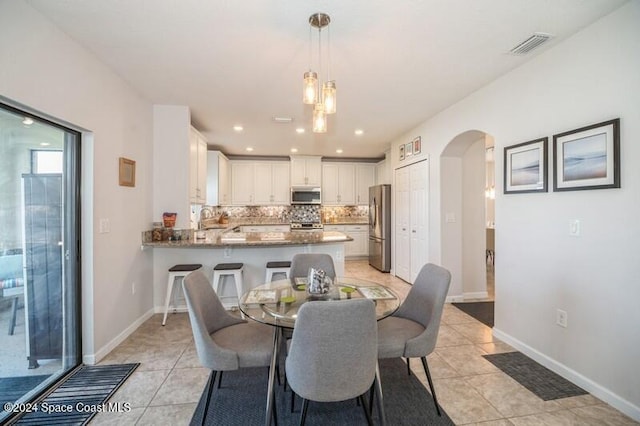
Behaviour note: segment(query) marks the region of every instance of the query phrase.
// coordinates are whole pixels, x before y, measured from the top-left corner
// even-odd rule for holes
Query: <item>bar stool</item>
[[[286,278],[289,278],[289,274],[291,263],[290,261],[273,261],[266,264],[266,274],[265,283],[270,283],[273,279],[273,275],[279,273],[284,274]]]
[[[214,266],[213,287],[220,300],[235,297],[233,296],[221,296],[219,291],[221,282],[225,276],[232,276],[234,280],[236,288],[237,302],[235,303],[223,303],[226,309],[229,309],[234,307],[238,307],[240,299],[243,293],[243,263],[221,263]],[[243,313],[242,316],[244,318]]]
[[[172,294],[174,299],[173,304],[174,314],[177,306],[176,295],[173,290],[176,278],[182,280],[190,273],[201,268],[203,266],[200,264],[177,264],[172,267],[168,270],[169,274],[165,302],[165,306],[164,315],[162,323],[163,327],[165,325],[169,308],[171,298]]]

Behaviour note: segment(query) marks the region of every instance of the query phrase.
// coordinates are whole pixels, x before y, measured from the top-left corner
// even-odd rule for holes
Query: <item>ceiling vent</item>
[[[517,55],[524,55],[529,53],[552,38],[551,34],[543,33],[535,33],[525,40],[520,43],[509,51],[510,54]]]

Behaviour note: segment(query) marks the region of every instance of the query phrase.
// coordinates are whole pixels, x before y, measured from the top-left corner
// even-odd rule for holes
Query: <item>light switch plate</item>
[[[569,222],[569,235],[577,237],[581,235],[581,223],[579,219],[574,219]]]
[[[110,231],[110,223],[109,219],[105,218],[101,218],[100,220],[99,218],[99,233],[109,233]]]

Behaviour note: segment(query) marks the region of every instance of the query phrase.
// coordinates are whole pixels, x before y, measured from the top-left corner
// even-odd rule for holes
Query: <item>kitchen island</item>
[[[337,276],[344,276],[344,263],[345,243],[353,239],[342,232],[328,231],[258,232],[224,232],[211,230],[202,232],[203,239],[193,237],[176,241],[151,241],[143,234],[143,249],[153,248],[153,293],[155,312],[163,312],[164,300],[166,290],[168,269],[176,264],[202,264],[205,273],[211,281],[214,266],[219,263],[244,263],[244,292],[264,283],[266,263],[270,261],[290,261],[296,253],[327,253],[333,257]],[[230,280],[221,290],[223,296],[235,294],[235,288]]]

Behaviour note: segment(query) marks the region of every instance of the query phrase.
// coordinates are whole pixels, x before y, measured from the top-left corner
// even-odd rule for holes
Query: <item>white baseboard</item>
[[[482,291],[480,292],[473,292],[465,293],[463,294],[463,298],[464,300],[477,299],[484,299],[488,298],[488,292],[486,291]]]
[[[457,303],[462,302],[464,301],[464,297],[463,295],[459,295],[457,296],[448,296],[445,301],[445,303]]]
[[[577,385],[608,404],[635,420],[640,422],[640,408],[604,387],[588,378],[531,347],[494,327],[492,331],[494,337],[508,344],[537,362]]]
[[[117,336],[93,354],[83,354],[83,363],[89,365],[97,364],[101,360],[120,344],[140,326],[154,314],[155,309],[151,309],[145,313],[124,330]]]

